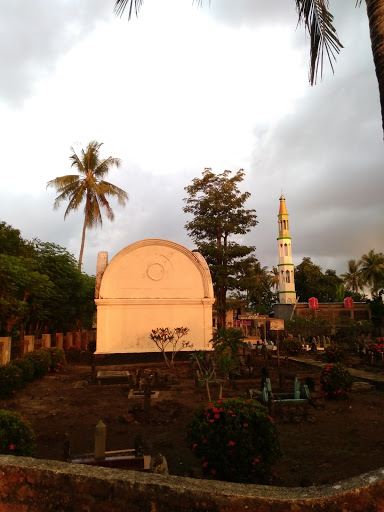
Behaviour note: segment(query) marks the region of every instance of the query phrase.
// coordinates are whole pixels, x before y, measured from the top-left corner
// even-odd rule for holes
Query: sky
[[[370,43],[366,7],[355,8],[351,0],[329,2],[339,37],[344,47],[337,58],[334,75],[327,62],[322,76],[313,88],[308,83],[309,42],[303,27],[298,27],[294,1],[274,0],[273,9],[269,0],[206,0],[200,8],[189,0],[145,0],[138,18],[115,17],[113,0],[34,0],[30,2],[0,0],[0,138],[2,145],[0,201],[0,220],[19,230],[24,239],[38,239],[60,245],[79,258],[84,209],[71,213],[64,222],[65,205],[54,211],[55,190],[45,188],[50,179],[72,173],[69,158],[72,146],[78,154],[92,139],[103,143],[100,155],[121,158],[122,166],[111,170],[107,180],[127,191],[130,199],[125,208],[111,200],[115,221],[104,220],[102,229],[87,231],[82,270],[95,275],[98,251],[108,251],[109,260],[129,244],[148,238],[167,239],[194,250],[194,245],[184,227],[189,218],[182,210],[187,186],[208,167],[216,172],[245,170],[245,178],[240,188],[252,194],[244,206],[256,209],[258,225],[239,241],[256,247],[256,256],[262,265],[271,268],[279,262],[277,249],[279,197],[284,194],[289,215],[294,265],[309,257],[324,270],[333,268],[339,274],[346,272],[348,259],[358,259],[371,249],[384,252],[384,147],[378,90]]]

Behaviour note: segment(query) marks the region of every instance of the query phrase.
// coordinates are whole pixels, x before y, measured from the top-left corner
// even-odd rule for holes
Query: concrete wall
[[[329,486],[302,488],[285,488],[236,484],[212,481],[82,466],[67,463],[9,456],[0,456],[0,512],[72,512],[76,511],[89,512],[190,512],[195,511],[220,512],[384,512],[384,468]]]
[[[97,354],[114,353],[127,353],[158,352],[157,346],[148,338],[151,330],[160,327],[188,327],[191,331],[185,339],[193,343],[193,350],[207,349],[212,336],[212,307],[214,300],[212,282],[209,269],[204,259],[200,254],[192,252],[180,245],[166,240],[149,239],[130,245],[121,251],[107,264],[105,252],[100,254],[98,264],[95,302],[97,306]]]

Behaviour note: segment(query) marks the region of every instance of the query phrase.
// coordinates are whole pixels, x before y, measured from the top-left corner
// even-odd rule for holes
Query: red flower
[[[216,474],[216,470],[212,468],[211,471],[211,472],[214,476]]]
[[[214,419],[210,419],[209,422],[212,423],[214,422]]]
[[[248,425],[249,424],[245,423],[244,422],[243,427],[248,427]]]
[[[253,462],[251,463],[254,465],[259,462],[259,458],[255,458]]]
[[[193,443],[192,450],[194,450],[197,446],[196,442],[194,445]]]
[[[235,445],[235,441],[234,443],[232,440],[228,442],[228,446],[234,446]]]
[[[214,418],[216,419],[220,419],[220,414],[214,414]]]
[[[15,449],[15,445],[11,444],[10,446],[9,444],[9,450],[14,450]]]
[[[202,466],[205,468],[208,466],[208,462],[203,462]]]

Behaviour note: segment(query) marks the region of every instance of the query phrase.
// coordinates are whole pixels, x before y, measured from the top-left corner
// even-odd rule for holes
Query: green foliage
[[[12,359],[12,364],[17,367],[18,367],[21,373],[24,382],[26,383],[30,382],[34,380],[34,365],[32,361],[25,357],[21,357],[23,358],[17,358],[13,360]]]
[[[22,418],[20,414],[2,409],[0,409],[0,454],[9,455],[22,456],[26,457],[35,455],[35,434],[29,422]]]
[[[325,348],[324,353],[325,361],[329,362],[330,363],[334,363],[343,362],[345,359],[346,355],[344,350],[340,347],[336,345],[330,345]]]
[[[289,337],[282,341],[280,347],[283,353],[285,352],[287,354],[292,356],[296,356],[297,355],[301,352],[302,348],[302,344],[297,338]]]
[[[328,364],[321,373],[320,378],[320,386],[325,395],[329,398],[338,400],[343,399],[347,399],[351,390],[353,379],[350,373],[343,364],[339,363]]]
[[[347,346],[351,349],[355,348],[358,344],[361,333],[367,333],[371,332],[372,326],[371,322],[365,321],[355,321],[354,319],[346,317],[341,317],[336,319],[334,339],[339,344],[343,344]]]
[[[94,278],[80,273],[77,268],[77,263],[74,257],[61,247],[54,244],[44,243],[39,240],[28,242],[21,239],[19,232],[4,223],[0,223],[0,241],[4,241],[4,247],[0,246],[0,335],[10,336],[24,330],[34,333],[37,337],[44,327],[48,328],[51,332],[65,332],[82,328],[89,328],[92,324],[95,310],[94,297]]]
[[[27,353],[24,357],[31,361],[34,367],[34,379],[38,379],[44,377],[50,371],[51,359],[50,353],[45,349],[40,349]]]
[[[182,211],[193,215],[193,219],[187,222],[185,226],[200,253],[205,257],[211,271],[216,301],[215,307],[218,314],[218,327],[224,327],[225,320],[227,292],[231,290],[238,290],[241,285],[241,279],[244,275],[244,264],[250,265],[256,261],[253,255],[254,247],[242,245],[234,241],[231,237],[246,234],[257,224],[255,210],[246,210],[243,205],[250,196],[249,192],[242,193],[237,186],[244,180],[244,171],[240,170],[232,176],[228,170],[220,174],[214,174],[210,168],[204,170],[201,178],[195,178],[190,186],[184,188],[189,196],[184,199],[186,205]]]
[[[238,353],[239,349],[244,348],[244,339],[245,337],[241,329],[231,328],[227,328],[223,327],[218,329],[214,332],[213,337],[211,341],[213,345],[214,350],[219,354],[229,351],[232,358],[237,361],[239,358]]]
[[[297,295],[300,299],[301,302],[306,302],[313,296],[318,298],[319,302],[334,302],[339,288],[339,285],[343,283],[343,280],[337,276],[335,270],[327,269],[323,274],[321,267],[313,263],[309,257],[304,257],[302,262],[295,268],[295,286]]]
[[[186,439],[193,452],[201,461],[203,473],[220,480],[240,482],[266,484],[271,482],[272,474],[272,467],[281,456],[280,446],[277,435],[277,430],[272,418],[268,416],[264,407],[253,399],[234,398],[224,399],[200,407],[194,411],[192,418],[187,427]]]
[[[295,316],[291,319],[285,321],[285,332],[287,336],[292,335],[293,337],[297,337],[300,335],[304,340],[313,337],[330,335],[332,328],[330,324],[326,320],[322,318],[318,318],[303,316]]]
[[[51,361],[50,368],[50,372],[59,372],[61,368],[65,365],[66,362],[65,353],[63,349],[56,347],[52,347],[47,349],[46,349],[50,356]]]
[[[0,367],[0,398],[5,399],[9,398],[15,394],[17,390],[21,389],[25,386],[25,382],[23,379],[23,375],[19,367],[10,363]]]
[[[377,360],[382,360],[384,356],[384,337],[380,337],[378,338],[368,345],[368,350],[372,352],[374,356]]]
[[[75,346],[69,346],[66,350],[65,354],[66,360],[69,363],[76,363],[80,362],[82,354],[81,349]]]

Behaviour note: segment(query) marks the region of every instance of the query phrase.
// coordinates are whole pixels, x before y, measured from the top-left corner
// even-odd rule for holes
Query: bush
[[[191,420],[187,427],[187,441],[196,456],[200,458],[204,474],[221,480],[238,482],[259,483],[263,484],[270,483],[272,478],[272,467],[281,456],[280,445],[277,436],[277,430],[272,418],[268,416],[264,407],[253,399],[234,398],[224,399],[202,406],[195,410]]]
[[[24,357],[30,361],[31,361],[34,366],[34,379],[39,379],[46,375],[49,371],[51,363],[51,357],[49,352],[45,349],[40,349],[27,353]]]
[[[383,359],[384,351],[384,337],[380,337],[375,340],[375,341],[368,345],[368,350],[372,352],[377,361]]]
[[[24,357],[20,358],[18,358],[14,360],[12,360],[12,365],[17,366],[22,374],[22,377],[25,383],[33,381],[34,377],[34,365],[31,360],[28,359]]]
[[[71,346],[66,349],[66,358],[67,362],[76,363],[76,362],[80,362],[81,358],[81,349],[75,346]]]
[[[344,361],[345,357],[345,353],[343,349],[340,347],[336,345],[330,345],[325,348],[324,353],[325,360],[330,363],[336,363]]]
[[[35,435],[33,430],[29,423],[17,413],[1,409],[0,410],[0,453],[6,455],[29,456],[35,456]]]
[[[62,367],[66,362],[65,353],[63,349],[56,347],[46,349],[51,357],[50,372],[59,372]]]
[[[351,389],[353,378],[345,366],[340,363],[326,365],[328,366],[321,372],[320,383],[321,388],[328,398],[335,399],[347,399]]]
[[[4,366],[0,366],[0,398],[5,399],[10,397],[17,392],[16,391],[25,387],[25,383],[23,379],[22,373],[19,367],[18,367],[10,363]]]
[[[282,350],[289,355],[294,356],[298,355],[301,351],[302,349],[302,345],[300,341],[296,338],[291,337],[284,339],[281,346]]]

